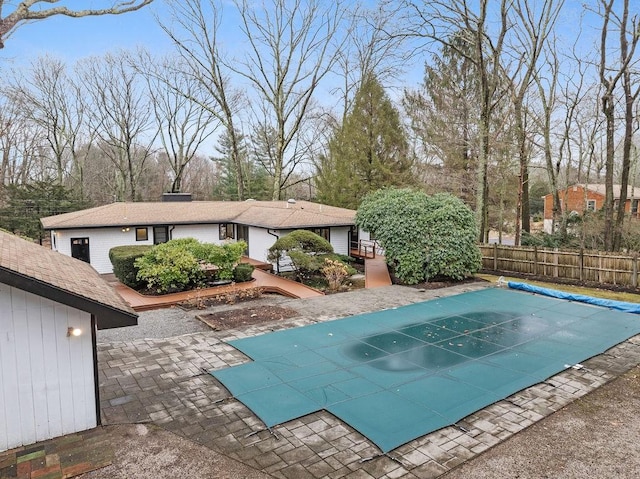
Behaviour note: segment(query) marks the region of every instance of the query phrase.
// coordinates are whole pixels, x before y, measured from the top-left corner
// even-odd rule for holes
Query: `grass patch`
[[[640,295],[632,293],[611,291],[603,289],[585,287],[573,285],[561,284],[552,283],[506,276],[503,277],[505,281],[522,282],[555,290],[578,294],[581,294],[604,299],[628,302],[636,303],[640,303]],[[475,277],[496,284],[500,276],[488,274],[476,274]]]

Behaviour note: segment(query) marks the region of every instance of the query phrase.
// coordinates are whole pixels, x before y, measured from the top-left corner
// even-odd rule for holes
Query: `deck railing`
[[[380,252],[380,247],[376,240],[360,240],[356,242],[351,242],[350,251],[350,255],[355,257],[362,258],[375,258],[376,254]]]

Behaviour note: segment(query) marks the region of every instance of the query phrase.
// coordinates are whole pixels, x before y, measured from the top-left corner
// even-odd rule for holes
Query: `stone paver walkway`
[[[301,316],[288,321],[251,327],[244,330],[200,333],[159,340],[141,340],[99,345],[100,384],[103,420],[105,424],[152,422],[189,439],[278,478],[434,478],[491,447],[640,363],[640,338],[633,338],[586,362],[583,369],[570,369],[469,416],[455,426],[445,428],[406,444],[386,455],[379,455],[379,450],[363,436],[333,416],[323,411],[266,430],[261,422],[243,405],[233,398],[207,371],[243,363],[248,359],[224,342],[232,339],[266,333],[278,329],[304,325],[350,315],[398,306],[484,287],[480,282],[446,289],[422,292],[418,290],[396,286],[303,300],[281,300],[277,303],[297,310]]]

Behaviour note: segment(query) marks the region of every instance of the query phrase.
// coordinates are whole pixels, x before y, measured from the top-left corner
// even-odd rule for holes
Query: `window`
[[[136,228],[135,232],[136,236],[136,241],[147,241],[148,239],[148,230],[145,226],[145,228]]]
[[[596,211],[596,200],[587,200],[586,211],[592,212]]]
[[[632,202],[632,206],[631,213],[635,216],[639,215],[638,214],[638,206],[639,200],[637,199],[633,199]]]
[[[318,235],[324,238],[325,240],[330,241],[330,228],[310,228],[309,230]]]
[[[225,223],[219,225],[219,239],[222,240],[230,239],[234,239],[234,227],[233,223]]]
[[[169,240],[169,236],[168,227],[166,226],[158,226],[153,228],[154,238],[154,244],[158,244],[165,243]]]

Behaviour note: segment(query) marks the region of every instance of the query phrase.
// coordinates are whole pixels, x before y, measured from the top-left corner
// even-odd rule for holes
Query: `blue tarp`
[[[511,281],[507,283],[510,288],[544,295],[565,300],[581,302],[604,307],[635,314],[640,314],[640,304],[597,298],[585,295],[571,293],[545,288],[523,283]]]

